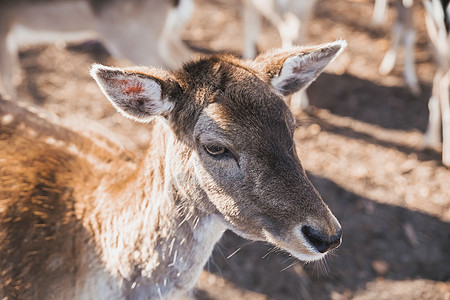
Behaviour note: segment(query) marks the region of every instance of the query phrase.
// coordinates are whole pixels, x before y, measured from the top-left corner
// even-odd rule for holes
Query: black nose
[[[321,253],[323,253],[334,248],[336,248],[341,244],[342,232],[341,228],[336,235],[330,236],[324,234],[313,228],[309,226],[302,226],[302,232],[307,239],[310,243],[312,245]]]

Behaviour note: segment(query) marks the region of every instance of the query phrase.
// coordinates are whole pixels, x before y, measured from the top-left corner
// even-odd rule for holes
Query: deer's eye
[[[228,149],[222,146],[216,145],[204,145],[204,148],[207,153],[212,156],[215,157],[228,153],[229,151]]]

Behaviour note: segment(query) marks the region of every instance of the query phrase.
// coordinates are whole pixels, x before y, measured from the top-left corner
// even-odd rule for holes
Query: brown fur
[[[88,139],[62,126],[57,122],[45,119],[9,101],[0,98],[0,146],[1,150],[0,179],[1,184],[0,195],[0,233],[2,242],[0,248],[1,266],[0,282],[6,295],[13,298],[22,298],[44,299],[54,283],[61,279],[61,274],[67,274],[62,284],[74,284],[82,269],[80,257],[84,248],[88,248],[89,237],[79,221],[90,203],[82,203],[83,197],[79,196],[82,189],[92,190],[99,180],[93,173],[89,162],[68,150],[68,146],[72,145],[87,153],[96,153],[98,160],[106,165],[116,163],[119,158],[125,166],[133,157],[108,141],[108,149],[100,149]]]

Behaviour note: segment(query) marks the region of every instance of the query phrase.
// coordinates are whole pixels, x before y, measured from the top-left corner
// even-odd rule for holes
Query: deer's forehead
[[[260,141],[268,140],[281,142],[280,139],[284,142],[291,139],[291,135],[294,128],[294,119],[286,106],[283,102],[277,103],[266,103],[262,105],[258,103],[249,104],[230,101],[220,101],[209,104],[203,111],[197,123],[197,132],[229,140],[230,142],[239,143],[261,140]]]
[[[291,132],[295,124],[294,119],[283,99],[274,89],[271,85],[263,80],[256,71],[246,66],[223,60],[205,60],[192,65],[185,66],[185,72],[181,74],[191,79],[183,81],[189,85],[185,90],[190,90],[190,99],[201,112],[195,126],[197,133],[215,134],[224,136],[244,138],[250,136],[255,139],[260,136],[264,138],[273,133],[285,137],[287,133]],[[191,77],[195,74],[195,78]]]

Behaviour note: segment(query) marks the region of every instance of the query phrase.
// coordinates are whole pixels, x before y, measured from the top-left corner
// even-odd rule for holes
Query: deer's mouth
[[[340,246],[342,239],[342,230],[340,224],[333,215],[331,225],[327,222],[323,222],[322,226],[318,225],[306,225],[306,223],[301,223],[293,226],[290,230],[286,230],[281,232],[268,224],[269,223],[256,225],[262,221],[260,220],[253,222],[253,226],[236,226],[240,223],[223,219],[228,228],[240,236],[247,239],[257,241],[263,241],[268,242],[288,252],[297,259],[307,262],[319,260],[332,250]]]
[[[342,232],[340,228],[337,233],[331,236],[322,233],[318,230],[306,225],[296,226],[293,232],[284,237],[279,237],[264,229],[263,232],[267,241],[285,250],[298,259],[306,262],[320,260],[333,249],[337,248],[341,244],[342,238]]]

